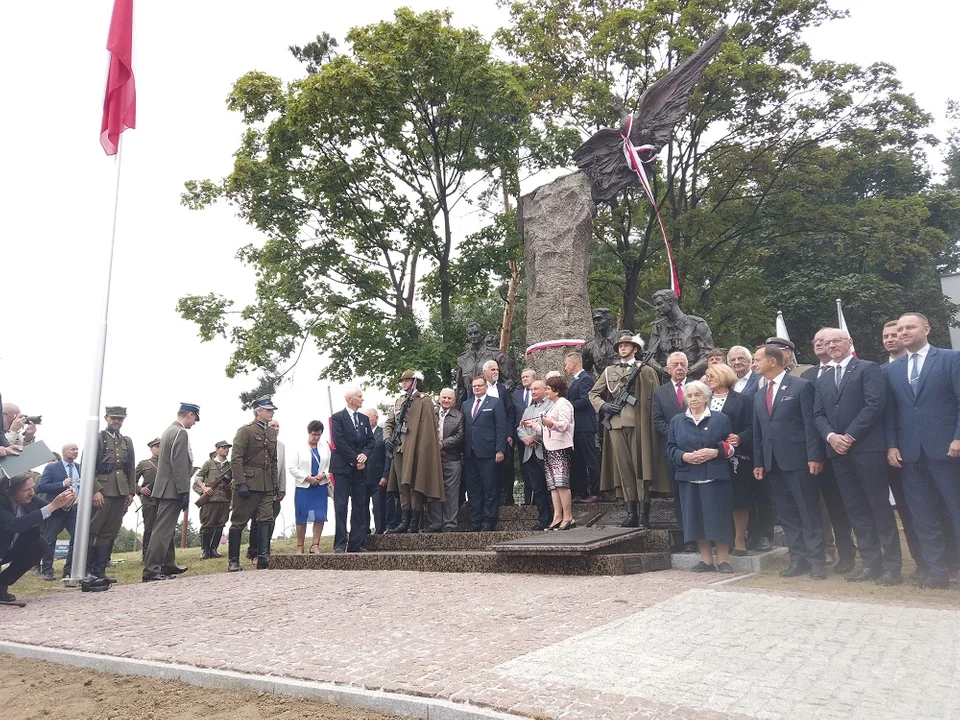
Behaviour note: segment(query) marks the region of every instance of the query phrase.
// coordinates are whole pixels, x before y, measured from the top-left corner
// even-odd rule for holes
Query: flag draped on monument
[[[115,0],[106,47],[111,54],[103,108],[100,141],[107,155],[115,155],[118,151],[120,135],[124,130],[136,127],[136,90],[132,62],[133,0]]]

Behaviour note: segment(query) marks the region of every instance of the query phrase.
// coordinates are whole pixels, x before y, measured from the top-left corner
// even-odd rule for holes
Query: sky
[[[228,175],[243,126],[224,104],[234,80],[254,69],[291,81],[304,73],[287,46],[306,43],[323,30],[342,40],[348,28],[388,19],[400,5],[419,11],[452,7],[457,26],[474,26],[489,37],[507,18],[493,0],[466,3],[365,1],[345,4],[296,0],[169,0],[135,3],[134,62],[138,93],[137,128],[124,133],[102,405],[123,405],[129,409],[124,432],[132,437],[139,457],[148,457],[146,443],[173,421],[180,401],[200,404],[202,421],[190,432],[195,457],[203,459],[219,439],[230,439],[250,415],[240,410],[239,393],[252,387],[252,377],[225,378],[230,346],[225,340],[200,343],[195,327],[174,311],[179,296],[218,292],[246,305],[252,298],[252,273],[234,258],[238,247],[261,239],[225,205],[193,212],[178,203],[184,181]],[[27,413],[45,416],[38,436],[56,451],[66,442],[81,442],[89,407],[114,209],[117,167],[98,144],[108,54],[104,48],[113,0],[50,0],[0,3],[0,67],[4,68],[5,109],[0,116],[0,136],[6,138],[0,182],[0,266],[8,304],[0,340],[0,393]],[[945,106],[950,97],[960,100],[960,87],[946,70],[957,64],[950,53],[960,10],[943,1],[835,0],[834,7],[850,9],[851,16],[807,34],[815,57],[862,63],[885,61],[894,65],[904,85],[937,120],[933,132],[946,137]],[[329,417],[328,386],[336,409],[342,407],[343,387],[316,380],[323,369],[322,355],[310,351],[274,398],[285,443],[303,442],[307,421]],[[293,524],[292,494],[282,510],[281,526]],[[366,405],[385,400],[386,393],[369,388]]]

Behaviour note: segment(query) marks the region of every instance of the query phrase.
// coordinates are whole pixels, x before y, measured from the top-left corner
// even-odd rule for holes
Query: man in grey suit
[[[544,463],[545,459],[542,435],[534,431],[535,424],[550,410],[553,404],[546,396],[545,383],[541,380],[534,380],[530,386],[533,403],[524,409],[517,431],[518,439],[523,444],[521,463],[533,489],[534,502],[538,510],[538,523],[530,529],[535,530],[545,530],[551,525],[553,516],[551,495],[546,486]]]
[[[842,501],[856,535],[863,566],[859,571],[846,575],[846,580],[852,582],[874,580],[881,585],[901,584],[902,555],[897,525],[890,503],[886,472],[883,415],[887,397],[886,381],[880,365],[852,356],[852,341],[847,332],[831,327],[822,336],[831,360],[831,368],[816,380],[815,421],[819,433],[826,442],[826,455],[837,482]]]
[[[818,488],[815,476],[823,471],[823,450],[814,422],[814,386],[809,381],[787,374],[784,365],[784,351],[775,345],[769,344],[757,351],[757,372],[768,380],[764,388],[754,395],[754,475],[759,481],[768,476],[790,553],[790,566],[779,574],[784,577],[794,577],[809,572],[813,579],[826,579],[822,524],[818,501]]]
[[[190,479],[193,473],[193,460],[187,431],[199,420],[199,406],[182,402],[176,420],[161,435],[157,472],[152,494],[157,503],[157,516],[154,526],[153,539],[148,548],[141,580],[147,582],[164,580],[187,571],[187,567],[179,567],[175,564],[174,533],[179,514],[188,507],[190,496]]]
[[[435,532],[454,532],[457,528],[457,514],[459,509],[460,487],[462,479],[462,457],[464,438],[464,420],[462,412],[455,407],[455,391],[451,388],[444,388],[440,393],[437,411],[438,435],[440,441],[442,474],[444,486],[444,500],[432,502],[427,505],[428,530]]]

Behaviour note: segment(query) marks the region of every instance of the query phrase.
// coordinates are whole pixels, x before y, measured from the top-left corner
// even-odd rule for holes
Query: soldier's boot
[[[252,519],[251,521],[248,539],[248,546],[246,556],[248,560],[255,560],[258,555],[258,550],[257,546],[259,534],[258,532],[259,524],[256,519]]]
[[[386,534],[398,534],[407,532],[411,522],[411,513],[410,509],[402,509],[402,519],[399,524],[386,530]]]
[[[110,584],[114,584],[118,581],[105,575],[105,570],[110,557],[110,545],[92,546],[94,559],[90,567],[90,574]]]
[[[211,537],[209,547],[209,557],[212,558],[218,559],[223,557],[218,550],[223,533],[223,528],[221,527],[211,532]]]
[[[142,556],[141,563],[144,564],[152,533],[150,532],[144,532],[142,539]]]
[[[638,527],[642,529],[650,529],[650,513],[651,505],[650,501],[645,501],[641,503],[641,510],[640,521]]]
[[[406,532],[409,534],[415,534],[420,532],[420,524],[422,511],[418,509],[416,510],[411,510],[409,523]]]
[[[257,547],[258,551],[257,560],[257,569],[266,569],[269,567],[271,538],[273,527],[273,523],[258,523],[258,538]]]
[[[200,560],[205,560],[210,558],[210,554],[209,547],[212,533],[208,530],[204,530],[200,532],[201,546]]]
[[[624,520],[619,527],[634,528],[639,527],[640,523],[639,512],[639,501],[626,501],[625,504],[627,514]]]
[[[228,572],[235,572],[243,570],[240,564],[240,550],[242,535],[242,529],[238,529],[230,528],[228,535]]]

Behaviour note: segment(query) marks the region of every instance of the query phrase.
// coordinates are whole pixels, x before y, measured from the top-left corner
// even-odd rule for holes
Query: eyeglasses
[[[850,340],[850,338],[840,338],[838,339],[833,339],[825,342],[822,344],[831,345],[837,345],[841,344]]]

